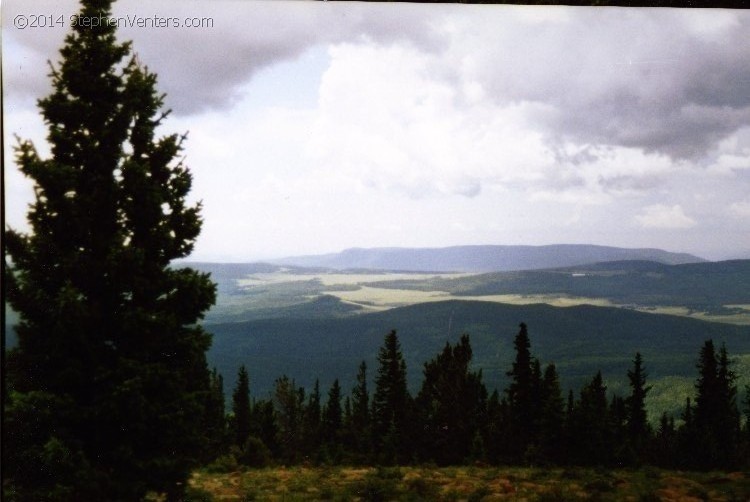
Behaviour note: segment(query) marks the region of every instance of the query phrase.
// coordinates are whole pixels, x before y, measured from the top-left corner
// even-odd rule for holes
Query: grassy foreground
[[[195,472],[191,480],[187,499],[197,501],[316,501],[506,501],[676,501],[750,501],[750,473],[690,473],[652,469],[631,470],[511,468],[471,467],[425,467],[376,468],[372,467],[301,467],[242,470],[226,473],[216,473],[203,470]]]

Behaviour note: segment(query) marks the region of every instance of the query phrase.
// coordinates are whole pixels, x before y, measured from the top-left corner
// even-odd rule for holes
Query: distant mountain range
[[[686,253],[675,253],[657,249],[635,249],[590,245],[563,245],[542,246],[498,245],[459,246],[440,248],[354,248],[331,254],[290,257],[272,261],[273,263],[306,267],[323,267],[335,269],[362,269],[425,272],[495,272],[567,267],[603,262],[636,260],[657,262],[670,265],[705,262],[702,258]]]

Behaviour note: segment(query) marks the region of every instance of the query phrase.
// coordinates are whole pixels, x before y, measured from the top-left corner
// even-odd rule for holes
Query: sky
[[[206,261],[247,261],[339,251],[351,247],[437,247],[474,244],[529,244],[584,243],[634,248],[649,247],[692,253],[708,259],[750,258],[750,32],[750,12],[723,10],[601,8],[190,0],[161,2],[120,1],[113,6],[120,40],[131,40],[139,60],[159,75],[158,87],[172,113],[160,133],[188,133],[184,158],[194,177],[191,201],[202,201],[204,225],[190,259]],[[33,140],[40,152],[48,151],[36,101],[50,92],[48,59],[54,62],[77,7],[73,1],[3,1],[3,75],[6,225],[26,231],[25,213],[33,195],[32,184],[16,170],[13,158],[14,135]],[[153,27],[153,18],[178,19],[208,18],[210,27]]]

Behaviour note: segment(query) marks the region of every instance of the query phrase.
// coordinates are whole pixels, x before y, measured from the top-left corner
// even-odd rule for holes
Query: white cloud
[[[721,9],[708,10],[704,9],[685,9],[679,13],[680,20],[690,31],[706,38],[712,41],[721,41],[728,31],[739,26],[739,21],[731,10]]]
[[[711,166],[709,166],[709,171],[718,174],[730,175],[735,173],[736,171],[745,170],[750,170],[750,153],[749,151],[746,155],[727,154],[723,154],[719,156]]]
[[[429,195],[460,195],[471,197],[480,193],[484,185],[505,184],[541,177],[553,160],[540,135],[524,126],[526,113],[536,106],[522,103],[502,107],[480,99],[475,92],[467,102],[463,93],[464,83],[447,81],[437,77],[445,67],[445,62],[414,47],[393,45],[343,44],[331,47],[331,64],[322,79],[316,124],[308,143],[308,152],[322,166],[330,166],[336,173],[325,173],[334,176],[346,175],[366,186],[386,190],[395,190],[417,198]]]
[[[729,209],[731,214],[739,218],[746,219],[750,219],[750,200],[746,200],[744,201],[736,202],[730,205]]]
[[[697,222],[690,217],[686,216],[682,208],[679,204],[670,206],[662,204],[657,204],[644,208],[642,213],[634,218],[643,228],[662,229],[684,229],[694,227]]]
[[[197,31],[122,29],[122,39],[132,38],[140,59],[159,75],[159,88],[175,111],[165,125],[165,132],[190,132],[185,153],[196,180],[192,197],[204,200],[205,225],[196,251],[203,257],[234,253],[234,259],[336,249],[349,246],[580,242],[621,245],[662,245],[699,253],[705,245],[726,246],[728,234],[742,250],[750,247],[744,227],[750,189],[750,63],[749,14],[738,12],[446,5],[216,1],[138,3],[123,0],[114,5],[119,13],[212,16],[216,27]],[[49,89],[45,59],[55,57],[63,32],[4,32],[5,130],[33,139],[42,150],[45,133],[32,102]],[[28,185],[6,162],[6,204],[9,223],[16,225],[28,199]],[[73,3],[46,3],[38,8],[75,11]],[[25,4],[12,0],[3,15],[26,9]]]

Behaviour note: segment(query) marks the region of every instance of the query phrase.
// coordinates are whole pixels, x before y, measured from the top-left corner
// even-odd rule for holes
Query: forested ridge
[[[647,359],[655,389],[650,398],[664,395],[663,378],[678,376],[681,383],[680,398],[663,409],[676,413],[683,404],[693,378],[696,349],[708,338],[725,343],[738,358],[744,377],[750,345],[747,327],[716,323],[675,316],[643,313],[621,308],[586,306],[559,308],[547,305],[512,305],[489,302],[451,300],[418,304],[372,313],[346,316],[322,315],[340,307],[341,302],[315,302],[317,316],[307,315],[308,309],[291,317],[205,325],[215,337],[207,358],[224,376],[229,387],[234,387],[237,368],[245,363],[252,372],[252,395],[265,398],[273,390],[274,380],[284,373],[309,390],[317,377],[326,388],[337,378],[347,390],[355,384],[353,365],[364,359],[371,368],[376,368],[378,351],[384,333],[397,326],[403,355],[408,367],[407,381],[409,390],[415,394],[421,383],[421,366],[448,342],[457,343],[462,333],[470,333],[473,350],[472,367],[483,370],[483,380],[488,387],[502,389],[508,385],[507,371],[513,358],[513,328],[522,319],[532,320],[536,357],[544,363],[555,361],[563,388],[580,389],[599,368],[606,375],[610,389],[624,393],[626,371],[635,352],[640,352]]]
[[[275,464],[363,464],[394,465],[430,463],[452,465],[479,463],[506,465],[571,465],[615,467],[648,465],[695,470],[747,468],[750,449],[750,397],[741,398],[728,350],[707,339],[698,353],[694,398],[688,399],[680,416],[663,414],[655,427],[646,418],[645,399],[649,392],[647,362],[637,352],[627,373],[629,392],[624,395],[609,394],[600,370],[578,392],[562,390],[554,363],[543,367],[531,350],[531,338],[524,322],[514,340],[515,358],[508,372],[510,384],[504,390],[487,389],[480,371],[471,370],[472,349],[468,333],[455,344],[447,343],[441,352],[423,365],[420,390],[412,396],[406,386],[407,371],[396,331],[386,334],[374,371],[363,362],[358,367],[356,385],[346,393],[337,379],[326,393],[317,383],[309,391],[287,376],[280,376],[269,399],[249,399],[252,369],[242,366],[227,414],[217,413],[216,438],[218,464],[260,466]],[[223,402],[222,378],[214,372],[213,383],[216,404]]]

